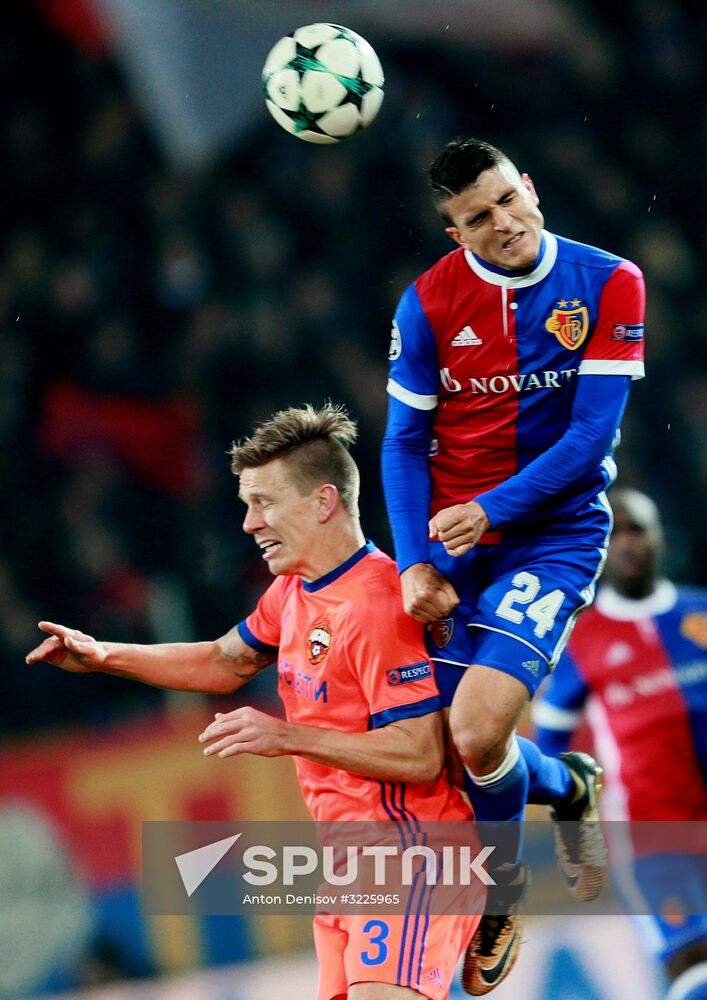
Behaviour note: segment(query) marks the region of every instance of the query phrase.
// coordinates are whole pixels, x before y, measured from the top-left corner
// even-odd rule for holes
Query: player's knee
[[[505,725],[491,717],[480,720],[468,719],[463,713],[455,712],[453,706],[449,719],[450,732],[455,747],[465,766],[475,774],[484,774],[498,766],[507,751],[508,734]]]

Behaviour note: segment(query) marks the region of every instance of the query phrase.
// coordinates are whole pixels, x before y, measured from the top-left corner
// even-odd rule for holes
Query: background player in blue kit
[[[707,591],[678,586],[658,575],[663,536],[657,508],[647,496],[634,490],[622,489],[611,494],[615,519],[606,566],[595,605],[583,615],[557,668],[533,708],[537,743],[546,754],[565,751],[585,711],[607,775],[601,814],[608,820],[703,822],[707,817]],[[703,861],[686,855],[652,857],[636,851],[629,824],[611,824],[630,839],[622,852],[627,861],[615,873],[614,883],[636,920],[646,946],[664,965],[668,978],[673,981],[669,1000],[703,1000],[707,995],[707,894]],[[679,848],[680,826],[675,827],[674,841]]]
[[[596,818],[595,786],[601,771],[590,757],[573,754],[561,761],[542,755],[535,745],[514,735],[520,716],[545,675],[554,668],[580,610],[590,604],[604,559],[611,518],[604,492],[616,476],[612,455],[632,379],[643,376],[644,287],[641,272],[629,260],[546,232],[535,187],[499,149],[476,139],[458,139],[448,144],[429,170],[433,198],[457,247],[405,290],[395,315],[390,353],[389,416],[383,447],[383,479],[407,611],[427,625],[428,646],[448,716],[452,739],[465,769],[465,784],[479,821],[521,820],[527,801],[552,804],[556,820],[581,820],[577,828],[555,825],[559,859],[571,890],[582,900],[599,892],[606,854]],[[499,974],[520,924],[515,910],[525,881],[517,844],[508,849],[509,863],[497,874],[497,903],[507,907],[508,918],[485,917],[477,933],[479,967],[491,976]]]

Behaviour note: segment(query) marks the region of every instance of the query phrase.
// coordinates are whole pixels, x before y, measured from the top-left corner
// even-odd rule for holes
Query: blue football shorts
[[[596,583],[606,556],[606,532],[595,531],[589,540],[579,545],[576,537],[527,542],[503,541],[493,545],[478,545],[461,557],[449,556],[441,542],[431,542],[431,562],[455,587],[461,602],[449,617],[427,625],[425,631],[428,655],[433,662],[443,705],[449,706],[466,667],[474,663],[491,667],[513,676],[526,685],[532,697],[547,673],[553,670],[566,644],[579,612],[593,601]]]

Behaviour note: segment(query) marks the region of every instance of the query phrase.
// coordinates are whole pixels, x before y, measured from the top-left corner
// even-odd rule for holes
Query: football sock
[[[480,838],[485,845],[493,845],[496,849],[489,859],[489,867],[493,869],[506,864],[515,864],[519,859],[522,843],[522,821],[528,793],[529,781],[528,767],[516,741],[514,741],[505,759],[494,772],[484,775],[475,775],[465,767],[465,788],[473,807],[479,827]]]
[[[526,764],[528,773],[528,782],[527,801],[534,804],[550,804],[574,798],[577,791],[575,782],[567,766],[558,759],[542,754],[536,744],[523,737],[516,737],[520,754]]]

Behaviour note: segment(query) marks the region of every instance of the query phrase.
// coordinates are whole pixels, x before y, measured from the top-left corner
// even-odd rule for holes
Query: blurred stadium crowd
[[[337,147],[312,147],[282,134],[263,108],[262,123],[207,168],[189,173],[170,167],[151,135],[111,53],[78,47],[50,28],[33,5],[9,4],[0,18],[0,70],[3,131],[2,242],[0,253],[0,453],[2,538],[0,549],[0,731],[8,734],[75,720],[106,725],[165,702],[163,693],[101,677],[86,680],[23,665],[42,616],[80,627],[104,638],[149,641],[216,637],[247,613],[269,578],[254,547],[240,530],[241,511],[225,453],[230,443],[280,406],[330,398],[348,405],[362,428],[356,457],[364,473],[363,525],[380,546],[391,550],[377,468],[385,415],[386,358],[391,314],[405,285],[450,247],[428,203],[424,169],[440,146],[455,134],[476,134],[498,144],[535,179],[549,229],[632,258],[645,270],[648,292],[648,378],[634,388],[619,455],[620,481],[651,493],[663,509],[670,533],[671,573],[696,583],[706,581],[704,502],[707,486],[706,302],[699,277],[707,251],[703,177],[707,138],[704,59],[707,19],[696,4],[641,0],[619,4],[572,0],[589,32],[563,51],[505,47],[501,53],[373,41],[387,71],[387,95],[380,118],[371,131]]]

